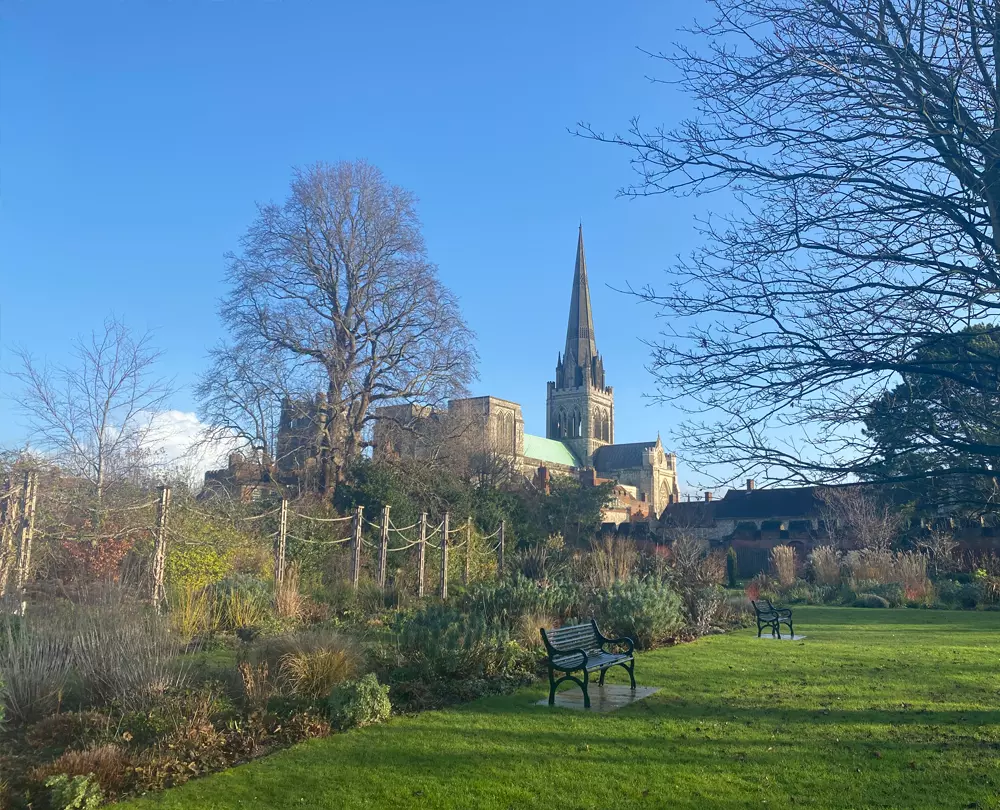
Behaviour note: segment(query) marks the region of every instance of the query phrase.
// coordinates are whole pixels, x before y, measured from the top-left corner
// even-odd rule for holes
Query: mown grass
[[[452,709],[392,720],[386,725],[308,742],[265,759],[124,805],[129,808],[482,808],[736,807],[975,808],[1000,807],[1000,669],[997,665],[1000,613],[796,607],[796,629],[808,637],[800,642],[759,641],[748,630],[642,655],[636,667],[639,683],[662,687],[653,697],[607,716],[531,705],[546,693],[541,687]]]

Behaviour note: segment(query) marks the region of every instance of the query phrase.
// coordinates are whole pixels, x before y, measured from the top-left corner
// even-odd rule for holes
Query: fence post
[[[464,564],[463,579],[463,586],[468,586],[470,577],[471,545],[472,525],[470,516],[467,520],[466,535],[466,548]]]
[[[275,578],[276,584],[280,585],[283,581],[285,573],[286,561],[287,524],[288,514],[288,502],[286,498],[282,498],[280,508],[279,523],[277,543],[275,554]]]
[[[29,472],[24,476],[20,514],[20,518],[15,598],[19,600],[17,608],[19,614],[23,616],[26,609],[26,601],[24,591],[30,569],[37,494],[37,473]]]
[[[418,557],[418,598],[423,598],[425,594],[425,574],[426,552],[427,520],[427,513],[422,513],[420,517],[419,532]]]
[[[383,511],[381,525],[377,578],[379,586],[383,590],[385,589],[387,574],[387,563],[389,528],[389,521],[390,505],[385,505]]]
[[[18,549],[15,539],[17,532],[19,509],[19,500],[15,496],[12,476],[7,476],[0,499],[0,600],[6,598],[9,578],[17,561]]]
[[[353,520],[352,533],[353,533],[351,578],[353,589],[357,591],[359,584],[361,560],[362,533],[363,529],[363,506],[358,505],[356,509]]]
[[[448,595],[448,545],[449,523],[449,513],[445,512],[443,519],[441,545],[441,562],[440,585],[440,595],[442,600],[446,600]]]
[[[155,609],[159,612],[164,595],[164,580],[166,547],[167,539],[166,535],[171,493],[171,488],[167,486],[160,486],[160,497],[157,512],[151,587],[151,601]]]
[[[498,576],[502,576],[505,562],[505,522],[503,519],[500,524],[499,533],[498,558]]]

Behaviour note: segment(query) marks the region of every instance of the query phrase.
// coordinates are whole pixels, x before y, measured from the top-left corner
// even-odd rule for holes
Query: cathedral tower
[[[546,437],[561,440],[571,448],[583,466],[592,466],[594,452],[600,447],[614,442],[614,411],[613,388],[605,386],[603,359],[597,353],[581,224],[579,233],[565,349],[557,361],[555,381],[548,383]]]

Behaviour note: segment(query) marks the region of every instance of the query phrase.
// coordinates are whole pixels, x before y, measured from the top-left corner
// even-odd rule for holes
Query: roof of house
[[[816,515],[822,510],[823,504],[817,494],[817,486],[747,490],[729,490],[723,499],[715,502],[715,518],[722,520],[785,518],[807,517]]]
[[[529,459],[575,467],[581,467],[580,462],[566,444],[558,440],[551,439],[524,433],[524,456]]]
[[[688,501],[670,503],[663,512],[661,518],[661,524],[684,528],[711,527],[714,521],[716,507],[722,502],[716,501]]]
[[[597,471],[601,472],[641,467],[645,451],[656,446],[657,442],[653,441],[622,444],[615,444],[605,445],[597,449],[594,454],[594,466]]]

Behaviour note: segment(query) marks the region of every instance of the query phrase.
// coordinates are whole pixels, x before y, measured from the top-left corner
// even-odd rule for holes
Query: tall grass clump
[[[840,587],[841,582],[841,562],[837,550],[831,546],[818,546],[810,554],[809,561],[816,584],[826,586]]]
[[[263,688],[260,683],[247,683],[248,678],[267,679],[269,673],[276,674],[278,686],[287,694],[314,700],[325,699],[335,686],[356,676],[363,662],[363,651],[352,638],[336,632],[315,630],[275,638],[264,643],[258,648],[242,674],[248,697]]]
[[[114,703],[129,710],[140,710],[148,707],[160,696],[172,688],[181,688],[187,683],[188,669],[178,665],[178,644],[170,634],[166,621],[144,606],[123,601],[89,608],[82,615],[81,626],[74,638],[74,656],[77,669],[88,702],[98,705]]]
[[[235,577],[213,584],[212,589],[213,615],[216,627],[221,630],[232,631],[260,628],[270,620],[273,614],[272,595],[267,584],[257,579],[246,577]]]
[[[599,588],[607,588],[616,583],[630,578],[638,561],[638,553],[633,542],[626,538],[620,538],[610,533],[603,533],[598,537],[590,541],[590,553],[587,557],[589,565],[589,578],[593,586]]]
[[[0,627],[0,680],[5,684],[2,694],[5,715],[17,723],[26,723],[55,712],[58,708],[72,673],[73,655],[71,636],[55,627],[39,622],[9,618]]]
[[[793,547],[786,545],[778,545],[771,549],[770,558],[772,569],[781,587],[790,587],[796,581],[796,553]]]
[[[287,567],[283,580],[275,584],[275,605],[277,614],[280,618],[294,620],[300,617],[303,602],[300,590],[300,584],[301,568],[299,562],[294,562]]]
[[[196,637],[209,632],[212,628],[212,601],[207,588],[185,585],[171,589],[168,595],[168,618],[171,629],[183,640],[188,641]]]

